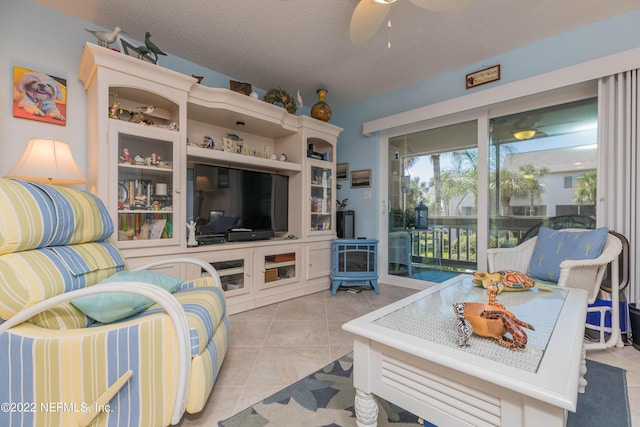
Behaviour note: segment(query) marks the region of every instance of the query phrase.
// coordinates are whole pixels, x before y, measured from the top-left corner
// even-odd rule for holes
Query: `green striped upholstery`
[[[43,248],[8,254],[0,256],[0,318],[6,320],[19,311],[53,296],[94,284],[125,267],[125,263],[119,252],[109,243],[97,242],[50,248]],[[35,317],[31,321],[42,326],[54,329],[63,329],[88,326],[93,321],[68,303],[46,311]]]
[[[51,186],[23,181],[0,179],[0,251],[0,255],[4,254],[49,246],[65,245],[105,240],[114,232],[113,223],[104,206],[96,197],[88,193],[57,186]]]
[[[215,329],[217,329],[226,313],[226,307],[223,292],[220,288],[213,286],[212,280],[207,287],[194,288],[177,291],[174,295],[182,305],[186,314],[189,326],[191,342],[191,354],[194,356],[201,354],[205,349],[214,333]],[[143,315],[158,312],[164,310],[156,304],[146,310]]]
[[[187,287],[174,294],[181,303],[186,312],[191,340],[192,364],[186,411],[190,413],[196,413],[201,411],[206,403],[217,377],[230,342],[230,328],[223,294],[220,288],[212,286],[213,282],[210,276],[183,284]],[[148,313],[153,313],[161,311],[155,306],[148,309]]]
[[[87,242],[106,240],[114,231],[114,225],[103,203],[95,196],[89,193],[75,190],[60,186],[47,186],[42,184],[34,183],[49,195],[54,202],[58,218],[58,240],[49,242],[48,246],[69,245]],[[64,224],[73,224],[66,229]]]
[[[72,290],[92,285],[126,267],[126,263],[115,247],[103,241],[113,233],[113,224],[103,203],[92,194],[62,187],[24,181],[0,179],[0,281],[0,319],[6,320],[17,312],[51,297]],[[92,323],[90,319],[70,304],[66,303],[35,316],[30,322],[52,329],[64,329],[84,327]]]
[[[91,402],[128,368],[136,372],[126,387],[109,403],[113,406],[119,405],[117,415],[105,414],[100,416],[97,426],[168,426],[173,408],[172,393],[176,386],[177,343],[173,326],[163,311],[151,308],[144,314],[109,325],[96,323],[88,328],[63,331],[51,331],[32,324],[25,323],[0,336],[0,353],[0,366],[11,366],[12,371],[21,373],[6,378],[0,373],[5,388],[0,388],[0,401],[23,401],[36,402],[38,408],[46,402],[63,402],[79,407],[84,403]],[[178,291],[175,295],[180,302],[184,301],[192,339],[200,340],[201,330],[211,328],[211,322],[217,322],[214,333],[191,348],[193,353],[186,409],[190,414],[200,412],[209,398],[230,342],[229,317],[219,310],[224,307],[224,302],[215,303],[221,292],[216,286]],[[74,425],[71,413],[50,413],[46,411],[25,414],[29,419],[17,421],[11,418],[14,414],[0,413],[0,426],[43,425]],[[215,306],[214,315],[196,308],[195,300],[205,301],[206,306]],[[121,409],[125,411],[125,415],[119,414]]]
[[[219,373],[224,357],[230,342],[230,330],[228,317],[225,315],[220,325],[215,331],[214,335],[202,353],[192,358],[191,373],[187,402],[186,411],[190,413],[197,413],[201,411],[206,403]]]
[[[129,368],[134,375],[109,403],[112,411],[98,415],[92,426],[118,427],[131,426],[168,426],[171,421],[178,378],[178,342],[175,326],[165,311],[156,305],[137,315],[111,324],[102,324],[93,321],[67,302],[32,317],[29,321],[0,334],[0,365],[10,369],[0,369],[0,402],[31,402],[35,411],[0,412],[0,426],[75,426],[84,405],[91,404]],[[26,182],[0,179],[0,319],[6,320],[23,310],[57,295],[94,285],[118,271],[127,269],[126,262],[116,247],[105,241],[113,232],[113,224],[102,202],[90,194],[71,189]],[[230,341],[230,327],[223,293],[210,276],[185,282],[174,295],[183,307],[186,317],[192,354],[186,409],[190,414],[201,411],[212,390]],[[67,406],[44,410],[51,404],[62,404]]]
[[[81,405],[91,405],[103,391],[128,369],[132,369],[134,374],[127,385],[109,402],[115,412],[98,415],[96,426],[116,426],[120,427],[139,426],[169,426],[174,403],[174,393],[177,383],[176,366],[178,358],[177,350],[178,346],[172,323],[167,315],[159,313],[132,321],[69,331],[51,331],[29,324],[23,324],[0,336],[0,355],[0,366],[11,366],[12,375],[5,369],[0,370],[0,399],[5,402],[33,402],[35,411],[31,412],[12,413],[0,412],[0,426],[73,426],[81,411]],[[60,402],[79,410],[46,410],[46,404]]]

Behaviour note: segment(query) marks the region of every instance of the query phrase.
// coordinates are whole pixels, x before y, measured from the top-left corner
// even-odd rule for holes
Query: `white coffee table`
[[[452,306],[455,302],[470,301],[487,302],[486,291],[471,284],[469,275],[462,275],[349,322],[342,327],[354,335],[354,386],[356,390],[355,407],[358,427],[377,426],[378,409],[374,394],[391,402],[439,426],[531,426],[560,427],[566,425],[567,411],[575,411],[579,387],[584,391],[586,366],[584,357],[583,340],[587,303],[587,292],[577,289],[555,289],[551,292],[538,291],[502,292],[497,299],[521,319],[533,325],[537,331],[526,330],[529,340],[525,350],[511,351],[490,339],[472,336],[469,347],[458,347]]]

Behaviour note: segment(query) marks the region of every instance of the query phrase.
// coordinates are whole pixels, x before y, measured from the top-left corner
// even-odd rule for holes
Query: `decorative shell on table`
[[[293,97],[289,93],[284,90],[280,88],[271,88],[265,95],[263,99],[266,102],[284,107],[290,114],[295,114],[297,110],[297,105]]]

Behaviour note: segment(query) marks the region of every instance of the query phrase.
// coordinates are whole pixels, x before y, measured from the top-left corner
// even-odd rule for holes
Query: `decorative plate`
[[[119,183],[118,188],[118,201],[121,203],[125,203],[128,199],[128,191],[125,185]]]

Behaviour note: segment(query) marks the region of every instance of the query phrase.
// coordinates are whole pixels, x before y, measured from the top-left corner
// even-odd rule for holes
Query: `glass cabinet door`
[[[296,270],[296,252],[291,252],[289,253],[282,253],[264,256],[264,282],[267,283],[280,281],[284,281],[288,279],[295,279],[297,275]]]
[[[216,270],[221,280],[222,287],[225,292],[231,292],[245,289],[245,259],[234,260],[215,262],[210,263]]]
[[[332,169],[319,166],[311,166],[310,195],[310,231],[333,231],[332,214],[334,207],[334,203],[332,191]]]
[[[175,200],[174,191],[175,185],[174,150],[177,143],[175,137],[163,135],[161,131],[157,134],[140,133],[135,129],[128,130],[119,126],[111,132],[117,149],[117,213],[115,218],[118,242],[124,247],[164,244],[177,242],[174,230],[176,223],[174,215],[174,206],[179,202]]]

